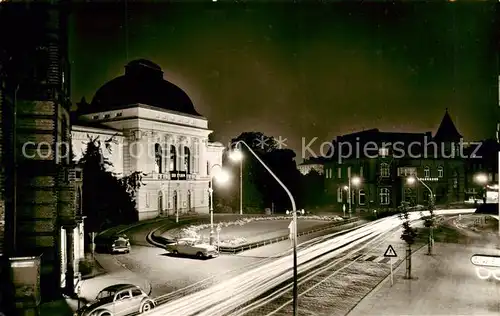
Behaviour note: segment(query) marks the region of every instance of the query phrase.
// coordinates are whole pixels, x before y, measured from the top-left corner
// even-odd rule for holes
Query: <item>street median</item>
[[[232,246],[224,245],[220,246],[218,250],[222,253],[231,254],[236,254],[248,250],[284,241],[289,239],[289,234],[282,235],[270,238],[266,238],[261,240]],[[332,229],[341,226],[349,224],[354,224],[354,228],[360,220],[357,218],[352,218],[350,219],[332,222],[327,224],[314,227],[298,232],[298,237]],[[149,242],[158,247],[163,248],[167,245],[175,242],[175,238],[164,236],[164,234],[169,228],[161,227],[149,233],[148,240]]]

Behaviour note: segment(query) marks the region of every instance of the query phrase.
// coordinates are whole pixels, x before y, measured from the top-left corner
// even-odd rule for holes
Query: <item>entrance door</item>
[[[160,192],[158,192],[158,214],[160,215],[164,215],[163,212],[164,214],[163,207],[163,194],[160,190]]]

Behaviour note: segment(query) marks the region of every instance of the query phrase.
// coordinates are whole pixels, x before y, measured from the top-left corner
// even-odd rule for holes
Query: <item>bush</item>
[[[90,258],[84,258],[86,259],[81,259],[78,263],[78,270],[81,274],[83,276],[91,274],[94,268],[94,261]]]

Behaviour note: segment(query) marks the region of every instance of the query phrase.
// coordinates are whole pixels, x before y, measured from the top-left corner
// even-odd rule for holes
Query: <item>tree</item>
[[[403,202],[399,208],[400,213],[398,217],[402,220],[402,224],[403,232],[400,238],[406,242],[408,247],[406,251],[406,278],[411,279],[411,246],[414,244],[417,237],[417,233],[416,229],[411,226],[409,207],[408,202]]]
[[[428,246],[428,255],[432,255],[433,245],[434,244],[433,229],[435,227],[436,217],[434,211],[435,206],[434,205],[434,200],[433,196],[431,196],[429,201],[428,210],[430,214],[424,217],[422,213],[421,216],[424,220],[424,226],[429,229]]]
[[[90,232],[99,232],[109,227],[121,224],[131,223],[138,220],[136,202],[136,194],[139,188],[143,185],[142,180],[142,172],[134,172],[129,175],[119,179],[108,169],[113,164],[104,156],[104,150],[111,152],[111,144],[114,140],[113,136],[107,140],[101,141],[98,136],[93,138],[89,136],[89,141],[84,152],[82,157],[79,162],[83,169],[82,214],[87,217],[86,222],[86,229]]]
[[[320,173],[315,170],[311,170],[310,172],[305,175],[300,175],[301,181],[300,179],[301,184],[302,200],[304,207],[314,207],[322,205],[325,201],[324,191],[325,191],[324,177]]]

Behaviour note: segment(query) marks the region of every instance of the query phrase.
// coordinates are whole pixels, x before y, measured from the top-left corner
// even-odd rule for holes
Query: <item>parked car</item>
[[[130,241],[128,237],[124,234],[118,234],[120,235],[102,236],[98,236],[95,238],[96,250],[98,251],[112,253],[129,253],[131,249]]]
[[[129,284],[117,284],[105,288],[99,292],[95,301],[85,305],[74,314],[76,316],[122,316],[140,313],[144,313],[149,311],[155,307],[155,303],[142,289],[135,285]]]
[[[182,255],[195,256],[198,258],[209,258],[218,257],[219,253],[216,247],[212,245],[206,244],[194,238],[183,238],[181,239],[177,239],[175,243],[167,245],[166,247],[168,251],[176,255]]]

